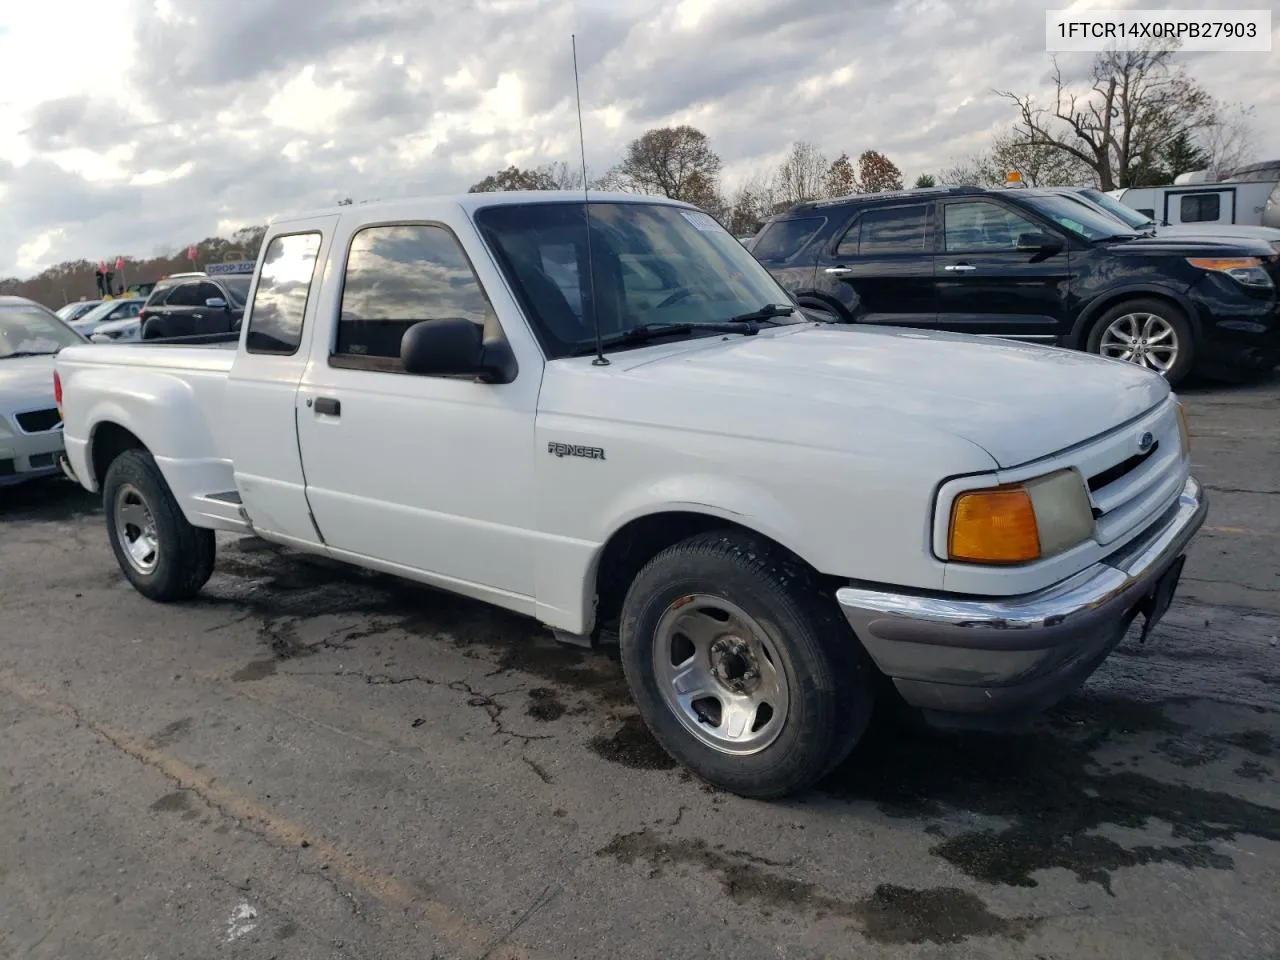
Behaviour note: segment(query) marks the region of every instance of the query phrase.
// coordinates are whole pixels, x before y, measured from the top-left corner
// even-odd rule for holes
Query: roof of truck
[[[280,214],[268,220],[268,225],[326,215],[340,214],[354,207],[388,210],[411,210],[416,216],[423,211],[448,205],[460,207],[469,214],[482,207],[517,204],[562,202],[580,202],[584,197],[583,191],[505,191],[413,196],[409,197],[360,201]],[[685,202],[661,196],[611,191],[589,191],[587,197],[592,202],[612,202],[659,203],[698,209]]]

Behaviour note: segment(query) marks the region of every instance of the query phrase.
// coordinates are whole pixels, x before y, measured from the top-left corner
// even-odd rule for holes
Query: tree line
[[[934,173],[920,173],[912,186],[959,185],[999,186],[1013,169],[1031,186],[1092,185],[1100,189],[1168,185],[1180,173],[1207,168],[1217,180],[1254,158],[1253,108],[1215,101],[1170,49],[1100,52],[1083,82],[1070,82],[1052,57],[1051,93],[1045,97],[995,90],[1010,105],[1011,125],[995,136],[985,151],[956,160]],[[620,159],[602,175],[587,179],[591,189],[655,194],[689,202],[716,216],[735,236],[753,235],[765,219],[798,203],[844,195],[903,189],[903,172],[875,148],[829,158],[810,141],[795,141],[777,166],[751,173],[731,188],[723,182],[724,163],[704,132],[688,124],[650,129],[627,144]],[[94,294],[95,261],[78,260],[58,264],[27,280],[0,279],[0,294],[15,293],[52,306]],[[469,192],[584,189],[582,169],[561,160],[533,168],[508,166],[471,184]],[[265,227],[245,227],[230,238],[210,237],[197,243],[197,264],[221,260],[236,250],[255,258]],[[126,257],[126,278],[147,280],[193,267],[183,254],[141,260]]]

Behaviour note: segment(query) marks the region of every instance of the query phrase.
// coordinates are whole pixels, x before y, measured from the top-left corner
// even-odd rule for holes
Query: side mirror
[[[205,307],[213,309],[226,309],[228,305],[225,299],[218,297],[213,297],[205,299]]]
[[[417,322],[407,330],[401,339],[400,356],[406,373],[418,375],[449,376],[472,376],[484,382],[505,383],[514,381],[516,369],[515,358],[505,341],[497,339],[486,340],[481,326],[464,318],[444,318]]]
[[[1064,247],[1061,240],[1046,233],[1037,232],[1019,234],[1016,241],[1015,248],[1016,252],[1039,253],[1050,254],[1058,252]]]

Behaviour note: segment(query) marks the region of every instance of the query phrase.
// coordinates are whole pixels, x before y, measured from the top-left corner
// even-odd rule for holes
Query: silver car
[[[0,487],[61,472],[56,459],[64,448],[62,422],[54,394],[54,355],[65,346],[87,342],[83,336],[68,326],[50,310],[26,298],[0,295]]]

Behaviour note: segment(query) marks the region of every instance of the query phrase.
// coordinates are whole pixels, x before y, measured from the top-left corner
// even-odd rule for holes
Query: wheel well
[[[744,525],[716,517],[689,511],[670,511],[637,518],[616,531],[605,544],[596,572],[596,627],[616,620],[619,615],[628,588],[643,567],[661,551],[685,539],[713,530],[736,531],[760,539],[784,551],[800,563],[804,561],[772,539]]]
[[[107,422],[99,425],[93,430],[90,455],[94,481],[100,485],[111,464],[121,454],[130,449],[138,448],[145,449],[145,445],[135,435],[125,428],[112,422]]]
[[[1073,338],[1073,346],[1078,349],[1085,349],[1091,332],[1103,314],[1113,307],[1126,301],[1148,299],[1163,302],[1177,311],[1191,325],[1193,336],[1198,336],[1199,330],[1196,318],[1180,303],[1173,297],[1159,292],[1137,291],[1127,291],[1108,296],[1099,303],[1091,307],[1089,312],[1082,320]]]

